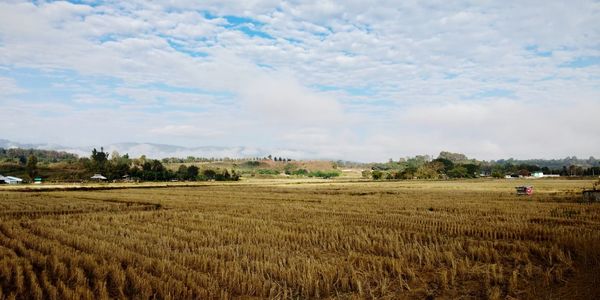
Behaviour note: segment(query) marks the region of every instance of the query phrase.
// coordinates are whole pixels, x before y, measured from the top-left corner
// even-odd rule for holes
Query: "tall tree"
[[[178,169],[177,173],[177,177],[181,180],[185,180],[188,179],[188,168],[185,164],[181,164]]]
[[[197,179],[199,173],[199,169],[197,166],[193,165],[192,165],[187,168],[187,179],[190,180],[196,180],[196,177]]]
[[[107,164],[109,154],[106,151],[105,153],[102,146],[100,151],[98,151],[94,148],[92,152],[91,158],[93,171],[98,172],[105,172],[106,162]]]
[[[37,166],[38,159],[37,158],[35,155],[31,154],[28,158],[27,160],[26,167],[27,172],[29,176],[32,180],[36,177],[38,173]]]

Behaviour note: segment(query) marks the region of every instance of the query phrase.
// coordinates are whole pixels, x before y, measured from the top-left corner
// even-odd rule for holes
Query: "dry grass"
[[[0,298],[64,299],[69,298],[201,299],[212,298],[367,298],[408,299],[432,297],[449,298],[544,298],[578,292],[578,299],[593,296],[599,286],[588,284],[598,271],[600,252],[600,205],[575,203],[573,192],[590,183],[581,181],[543,180],[535,181],[536,191],[532,197],[515,197],[513,186],[521,183],[502,181],[402,182],[287,181],[275,180],[171,188],[74,191],[19,192],[0,189]]]

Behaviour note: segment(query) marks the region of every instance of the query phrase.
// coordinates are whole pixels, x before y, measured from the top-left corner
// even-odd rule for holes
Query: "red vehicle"
[[[518,196],[519,195],[532,195],[533,191],[533,186],[518,186],[516,187],[515,188]]]

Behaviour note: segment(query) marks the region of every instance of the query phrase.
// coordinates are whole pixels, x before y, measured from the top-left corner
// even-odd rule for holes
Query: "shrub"
[[[340,172],[336,170],[327,171],[323,171],[319,170],[317,171],[313,171],[309,173],[308,174],[309,177],[316,177],[328,179],[329,178],[336,177],[340,175]]]
[[[263,175],[279,175],[280,173],[281,172],[277,170],[265,169],[259,169],[255,171],[257,172],[256,173]]]
[[[380,180],[382,178],[383,174],[382,172],[378,170],[373,170],[375,171],[372,171],[371,175],[374,180]]]

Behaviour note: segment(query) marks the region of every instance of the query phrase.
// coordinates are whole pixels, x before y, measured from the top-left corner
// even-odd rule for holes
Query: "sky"
[[[29,143],[51,143],[72,146],[99,145],[122,142],[146,142],[187,146],[242,146],[303,151],[316,158],[378,161],[422,154],[436,155],[441,151],[460,152],[479,159],[522,158],[600,157],[600,1],[286,1],[258,0],[238,1],[218,0],[25,2],[0,0],[0,138]]]

